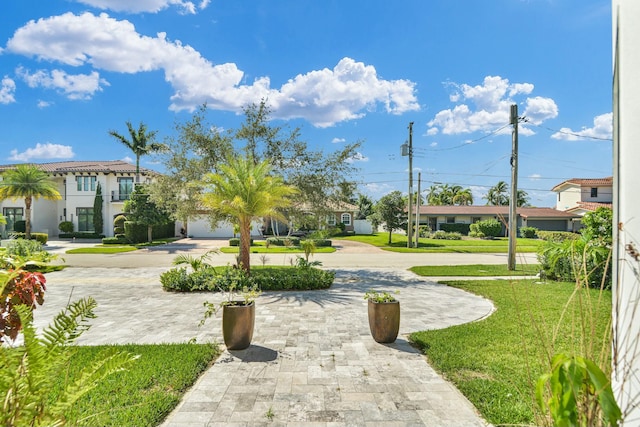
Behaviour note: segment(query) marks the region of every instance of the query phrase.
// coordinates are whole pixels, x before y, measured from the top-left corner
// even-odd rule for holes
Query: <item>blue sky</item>
[[[377,199],[392,190],[408,190],[408,158],[400,156],[400,147],[408,138],[408,124],[413,121],[414,179],[421,172],[423,190],[437,182],[472,188],[475,204],[486,204],[483,194],[500,180],[510,181],[511,128],[508,124],[510,104],[516,104],[525,120],[519,127],[519,187],[528,192],[534,206],[555,206],[555,194],[548,190],[565,179],[603,177],[612,175],[611,2],[606,0],[412,0],[401,1],[286,0],[22,0],[1,2],[0,19],[0,163],[129,159],[133,154],[107,134],[111,128],[125,134],[127,120],[146,123],[161,139],[174,135],[175,122],[188,120],[194,109],[207,102],[209,123],[223,129],[235,128],[241,121],[242,106],[266,98],[271,105],[275,124],[301,128],[301,136],[314,148],[332,151],[349,142],[362,141],[359,155],[352,160],[361,172],[354,176],[361,192]],[[142,166],[163,171],[150,157],[142,159]]]

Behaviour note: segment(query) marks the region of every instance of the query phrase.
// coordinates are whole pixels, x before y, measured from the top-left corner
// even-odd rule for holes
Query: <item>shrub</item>
[[[110,244],[119,245],[128,244],[128,242],[124,235],[117,235],[119,236],[111,237],[106,237],[102,239],[102,244],[108,245]]]
[[[326,239],[315,238],[311,240],[315,241],[314,242],[316,247],[332,247],[332,240]]]
[[[127,240],[133,243],[143,243],[148,241],[148,228],[146,225],[138,223],[131,221],[125,221],[124,225],[125,233]]]
[[[62,231],[64,233],[72,233],[74,230],[74,226],[73,222],[69,221],[62,221],[59,225],[58,227],[60,231]]]
[[[298,246],[300,241],[300,238],[294,236],[291,236],[287,237],[271,237],[267,238],[267,241],[269,245],[280,246]]]
[[[537,237],[538,229],[534,227],[522,227],[518,230],[520,231],[520,236],[524,238],[535,238]]]
[[[7,247],[6,254],[12,256],[29,257],[35,253],[43,251],[42,245],[43,244],[36,240],[27,240],[23,238],[18,238],[20,239],[15,239],[8,242]]]
[[[550,231],[538,230],[537,235],[540,239],[548,241],[558,242],[562,242],[566,240],[574,240],[578,239],[581,235],[574,233],[570,232]]]
[[[101,234],[93,232],[73,232],[71,233],[60,233],[59,236],[61,238],[68,238],[89,239],[100,239],[106,237],[102,234]]]
[[[456,223],[442,223],[444,224],[440,224],[440,230],[447,232],[454,232],[459,233],[465,235],[469,234],[470,228],[470,224]]]
[[[35,240],[41,244],[43,245],[47,243],[48,239],[48,234],[44,233],[31,232],[31,240]],[[26,236],[24,232],[12,232],[11,235],[12,239],[19,240],[26,240]]]
[[[462,236],[460,233],[456,232],[448,232],[441,230],[439,230],[434,233],[433,233],[431,237],[432,239],[449,240],[461,240]]]
[[[502,224],[498,221],[494,219],[490,219],[488,220],[480,221],[470,225],[470,232],[476,233],[476,237],[481,232],[484,237],[496,237],[501,235],[502,231]]]
[[[419,237],[428,238],[430,235],[432,231],[430,227],[428,226],[423,225],[419,226]]]
[[[118,215],[114,220],[114,234],[124,234],[125,232],[124,224],[127,220],[126,216],[122,215]]]
[[[251,278],[257,287],[263,291],[270,290],[303,290],[326,289],[330,287],[334,280],[336,274],[332,271],[328,271],[315,268],[268,268],[264,269],[253,269]]]
[[[233,238],[229,239],[229,246],[236,247],[240,245],[240,238]],[[250,246],[253,246],[254,242],[253,239],[250,239]]]
[[[164,290],[168,291],[187,292],[191,291],[191,281],[189,275],[186,270],[186,268],[173,268],[161,274],[160,279],[162,285]]]

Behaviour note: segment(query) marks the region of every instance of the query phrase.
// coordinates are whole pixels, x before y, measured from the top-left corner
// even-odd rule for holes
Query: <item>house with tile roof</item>
[[[419,225],[428,225],[432,231],[444,229],[443,224],[465,224],[469,225],[477,222],[492,219],[500,221],[503,225],[502,236],[506,235],[507,226],[509,219],[509,206],[439,206],[425,205],[419,207]],[[540,230],[553,231],[573,231],[573,221],[580,218],[578,214],[561,211],[551,208],[517,207],[517,228],[526,227],[534,227]]]
[[[34,200],[32,210],[32,231],[48,233],[50,237],[59,235],[58,225],[63,221],[73,222],[75,231],[94,232],[108,236],[113,236],[113,219],[123,212],[124,202],[128,200],[133,190],[136,177],[135,165],[120,160],[116,161],[70,161],[35,164],[48,173],[57,184],[62,200]],[[24,220],[25,211],[24,200],[0,200],[0,208],[8,223],[0,229],[4,238],[12,231],[15,221]],[[100,183],[104,202],[103,206],[104,230],[93,230],[93,206],[98,182]],[[157,172],[140,167],[140,182],[147,183],[152,181]],[[0,165],[0,172],[12,168],[16,164]]]
[[[553,187],[551,190],[557,193],[556,209],[577,214],[581,216],[588,212],[594,211],[599,207],[612,207],[613,193],[613,177],[607,177],[603,178],[590,179],[574,178],[567,180]]]

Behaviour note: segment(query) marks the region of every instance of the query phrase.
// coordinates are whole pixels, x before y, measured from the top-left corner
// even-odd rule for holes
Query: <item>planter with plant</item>
[[[372,336],[377,343],[391,343],[395,341],[399,332],[400,318],[400,304],[398,300],[388,292],[380,292],[371,290],[366,293],[364,297],[368,302],[368,316],[370,331]]]
[[[205,300],[204,305],[206,309],[201,325],[209,318],[218,312],[218,307],[222,307],[222,328],[224,343],[228,350],[243,350],[250,346],[253,336],[255,321],[255,299],[262,293],[251,282],[250,277],[241,269],[228,267],[225,271],[222,280],[217,281],[219,289],[228,295],[218,305]]]

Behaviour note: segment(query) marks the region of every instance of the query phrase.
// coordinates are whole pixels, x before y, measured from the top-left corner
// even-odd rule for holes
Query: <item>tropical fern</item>
[[[138,357],[126,352],[111,352],[98,357],[94,363],[89,366],[84,367],[76,380],[65,385],[54,403],[49,403],[49,395],[57,378],[67,369],[74,347],[70,345],[89,327],[86,321],[95,317],[93,311],[97,305],[95,299],[87,298],[73,303],[55,317],[52,324],[44,330],[42,338],[38,336],[34,327],[32,311],[25,304],[15,307],[22,321],[24,344],[19,347],[0,347],[0,399],[2,399],[2,411],[0,411],[0,426],[65,426],[64,412],[68,409],[83,395],[89,391],[110,374],[124,369]]]

